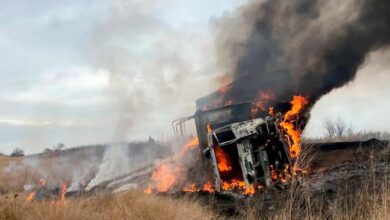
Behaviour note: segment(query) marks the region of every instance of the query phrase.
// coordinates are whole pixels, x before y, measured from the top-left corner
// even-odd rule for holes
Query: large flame
[[[152,175],[152,179],[155,185],[156,190],[159,192],[167,192],[173,189],[173,188],[176,184],[178,180],[177,174],[180,170],[182,168],[178,167],[173,167],[168,164],[162,164],[154,171]]]
[[[158,192],[168,192],[175,188],[179,183],[179,176],[185,169],[178,163],[172,163],[172,161],[178,161],[190,151],[197,148],[199,144],[199,139],[196,137],[187,142],[181,147],[180,152],[175,154],[165,162],[160,165],[153,171],[151,179],[152,181],[152,185],[145,189],[144,192],[146,194],[151,194],[154,190]]]
[[[224,152],[220,147],[215,147],[215,153],[217,161],[218,166],[218,170],[221,172],[226,172],[232,170],[232,168],[230,160],[229,155]]]
[[[290,155],[292,158],[296,158],[300,153],[301,149],[301,136],[302,132],[295,124],[297,118],[304,108],[308,103],[308,99],[302,96],[294,96],[293,100],[291,102],[292,106],[291,110],[286,113],[283,120],[280,124],[280,125],[286,132],[289,138],[290,151]]]

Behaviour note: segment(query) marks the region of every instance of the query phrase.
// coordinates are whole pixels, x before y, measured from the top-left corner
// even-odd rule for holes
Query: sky
[[[209,1],[203,0],[84,0],[50,1],[15,0],[0,2],[0,152],[9,153],[15,148],[22,148],[28,153],[36,153],[62,142],[68,147],[123,141],[146,140],[150,136],[158,139],[171,137],[171,120],[192,114],[195,110],[195,100],[215,90],[215,83],[223,73],[218,64],[214,44],[213,23],[225,13],[233,10],[246,0]],[[372,54],[354,81],[324,97],[315,105],[310,122],[305,132],[306,136],[321,136],[323,132],[323,119],[341,116],[356,130],[386,130],[390,119],[385,116],[390,106],[389,67],[390,52],[381,51]]]

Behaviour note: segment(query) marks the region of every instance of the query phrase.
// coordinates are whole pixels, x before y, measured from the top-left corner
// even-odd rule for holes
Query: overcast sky
[[[246,1],[242,0],[208,1],[174,0],[84,0],[50,1],[15,0],[0,2],[0,152],[8,153],[16,147],[24,148],[27,153],[35,153],[61,142],[68,147],[124,140],[144,140],[151,136],[158,138],[171,135],[170,123],[173,119],[192,114],[195,109],[195,100],[215,90],[215,81],[223,72],[218,68],[213,46],[214,39],[213,22],[229,10],[233,10]],[[315,107],[305,135],[318,136],[323,134],[322,123],[324,118],[334,118],[340,115],[357,130],[386,130],[390,121],[386,114],[390,107],[389,68],[390,52],[383,51],[373,54],[359,73],[355,81],[323,98]]]

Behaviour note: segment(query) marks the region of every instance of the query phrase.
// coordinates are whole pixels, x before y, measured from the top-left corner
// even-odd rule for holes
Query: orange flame
[[[307,174],[311,171],[308,169],[302,168],[295,164],[293,167],[293,170],[295,174],[299,173],[303,174]]]
[[[66,199],[65,196],[65,195],[67,191],[67,185],[64,183],[61,184],[61,185],[59,197],[61,203],[64,204]]]
[[[199,145],[199,141],[197,137],[195,137],[182,146],[180,152],[175,154],[171,156],[167,162],[165,161],[155,169],[152,173],[152,178],[151,176],[152,183],[149,187],[144,190],[144,194],[150,194],[154,191],[161,192],[167,192],[173,189],[179,182],[178,173],[183,172],[183,167],[176,163],[171,163],[171,161],[175,161],[179,160],[188,152],[198,147]]]
[[[285,114],[283,122],[280,123],[280,126],[285,130],[287,134],[291,139],[289,144],[290,146],[290,154],[292,158],[293,158],[297,157],[300,153],[301,147],[301,131],[297,129],[294,123],[299,114],[301,113],[304,108],[308,103],[308,101],[305,97],[301,96],[294,96],[293,100],[291,101],[292,107],[292,109]]]
[[[202,191],[211,193],[214,192],[214,189],[211,183],[212,182],[206,182],[208,183],[204,184],[202,189],[199,188],[195,185],[197,184],[192,184],[186,185],[184,188],[183,186],[183,190],[184,192],[188,192],[190,193]]]
[[[272,165],[270,166],[271,172],[271,179],[274,181],[278,179],[278,177],[276,171]]]
[[[260,112],[265,110],[264,102],[260,101],[256,101],[258,102],[255,102],[255,104],[252,104],[251,109],[252,118],[255,118],[259,111]]]
[[[251,195],[255,194],[256,191],[254,187],[252,186],[251,185],[248,189],[246,186],[244,181],[236,179],[234,179],[227,181],[223,181],[222,184],[222,189],[227,191],[232,190],[239,190],[243,192],[243,194],[247,195]]]
[[[214,192],[214,188],[212,184],[210,183],[212,182],[206,182],[208,183],[204,184],[203,188],[203,192],[204,191],[211,193]]]
[[[199,141],[197,137],[195,138],[194,138],[185,144],[181,149],[181,154],[185,154],[186,152],[191,150],[194,149],[199,146]]]
[[[153,193],[153,191],[152,187],[147,187],[149,188],[144,189],[144,194],[145,194],[149,195]]]
[[[252,184],[249,188],[245,188],[244,194],[247,195],[251,195],[255,194],[256,191],[254,187],[253,186]]]
[[[232,170],[232,167],[230,161],[229,155],[224,152],[220,147],[215,147],[215,153],[217,161],[218,166],[218,170],[221,172],[226,172]]]
[[[222,186],[223,189],[226,190],[231,190],[239,188],[244,188],[245,186],[245,185],[244,181],[242,181],[235,179],[233,179],[229,181],[223,181]]]
[[[229,78],[225,75],[218,77],[219,84],[220,90],[219,88],[219,93],[223,95],[229,90],[231,86],[226,84],[230,83],[229,82]]]
[[[198,192],[201,190],[197,188],[195,184],[190,184],[192,185],[188,185],[183,188],[183,191],[186,192]]]
[[[159,192],[167,192],[173,188],[176,184],[178,180],[176,173],[180,171],[181,167],[170,167],[169,164],[163,164],[157,168],[152,174],[152,179],[154,182],[156,186],[156,190]]]
[[[27,196],[26,200],[28,201],[32,201],[34,199],[36,192],[34,191],[32,192]]]
[[[275,99],[275,95],[272,91],[268,90],[269,91],[261,91],[259,94],[260,99],[263,100],[267,101]]]
[[[272,91],[268,90],[270,91],[263,91],[259,92],[259,100],[254,103],[251,108],[252,118],[255,118],[258,113],[262,111],[266,111],[266,103],[271,100],[273,100],[275,99],[275,95]]]

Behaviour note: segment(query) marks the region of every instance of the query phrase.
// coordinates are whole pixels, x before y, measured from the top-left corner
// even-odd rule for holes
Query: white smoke
[[[131,167],[130,166],[128,155],[128,149],[127,145],[118,144],[107,147],[102,161],[100,165],[97,173],[94,179],[91,180],[86,189],[88,190],[96,186],[105,181],[111,180],[124,174],[128,173]]]

